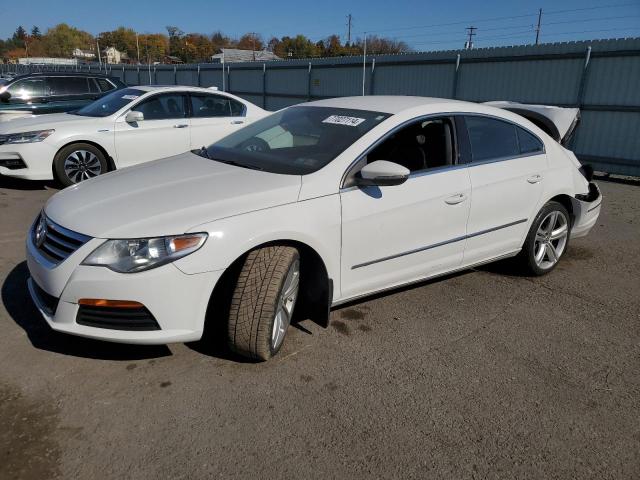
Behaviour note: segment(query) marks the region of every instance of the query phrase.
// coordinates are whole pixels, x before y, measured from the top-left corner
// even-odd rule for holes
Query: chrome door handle
[[[537,174],[527,178],[527,182],[531,184],[534,184],[539,182],[542,180],[542,176],[538,174]]]
[[[188,126],[188,124],[178,124],[173,126],[175,127],[173,128],[187,128]]]
[[[235,125],[239,124],[243,124],[245,122],[242,120],[235,120],[231,122],[231,123]]]
[[[446,199],[445,198],[445,203],[452,205],[458,204],[465,201],[467,199],[467,195],[464,194],[464,193],[461,193],[451,196]]]

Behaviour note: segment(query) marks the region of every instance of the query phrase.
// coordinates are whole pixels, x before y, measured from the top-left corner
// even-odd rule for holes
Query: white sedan
[[[0,175],[36,180],[49,180],[55,178],[66,186],[118,169],[203,147],[269,113],[237,96],[211,89],[179,86],[139,86],[116,91],[74,112],[16,118],[0,124]]]
[[[27,240],[30,295],[53,330],[110,341],[149,344],[200,340],[205,331],[222,332],[233,351],[263,361],[278,353],[295,310],[296,316],[326,323],[330,307],[376,292],[512,256],[527,273],[540,276],[552,270],[567,250],[570,239],[586,235],[595,224],[601,208],[601,193],[573,154],[524,116],[491,106],[433,98],[372,96],[325,100],[290,107],[258,121],[200,151],[194,151],[88,181],[54,195],[34,223]],[[556,136],[563,136],[574,122],[556,123]],[[535,118],[542,127],[550,116]]]

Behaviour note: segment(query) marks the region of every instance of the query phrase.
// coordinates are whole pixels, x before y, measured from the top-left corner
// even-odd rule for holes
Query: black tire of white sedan
[[[67,146],[60,150],[56,155],[54,161],[54,170],[57,180],[66,187],[108,172],[108,163],[102,151],[93,145],[85,143],[76,143]]]
[[[300,283],[300,264],[299,253],[295,248],[277,245],[256,249],[248,254],[241,269],[231,300],[228,323],[228,343],[232,351],[254,360],[266,361],[277,353],[281,347],[295,307]]]
[[[544,205],[535,218],[528,233],[522,249],[517,259],[521,266],[527,273],[538,276],[548,273],[556,267],[560,259],[567,249],[571,230],[571,220],[567,209],[561,204],[553,200]]]

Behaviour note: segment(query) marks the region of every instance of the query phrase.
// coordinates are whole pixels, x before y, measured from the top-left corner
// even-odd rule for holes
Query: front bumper
[[[183,273],[171,263],[148,271],[131,274],[116,273],[104,267],[85,266],[79,264],[93,248],[103,240],[93,239],[57,266],[52,267],[33,244],[32,235],[27,235],[27,262],[31,277],[28,282],[29,291],[36,306],[51,328],[57,331],[90,338],[123,343],[154,344],[195,341],[201,338],[204,327],[205,315],[213,288],[223,272],[218,271],[189,275]],[[78,301],[82,298],[91,298],[135,301],[143,304],[152,314],[160,328],[155,330],[135,331],[93,327],[79,324],[76,320],[79,308]],[[43,298],[43,294],[57,299],[57,304],[52,310],[50,297]]]
[[[596,183],[592,182],[589,185],[589,194],[572,198],[574,221],[571,232],[571,238],[579,238],[587,235],[596,223],[600,213],[603,198],[599,188]]]
[[[8,176],[30,180],[49,180],[53,179],[53,161],[56,151],[54,147],[45,141],[19,145],[13,144],[0,145],[0,175]],[[12,162],[20,161],[25,164],[25,168],[9,168],[2,166],[3,161],[8,161]]]

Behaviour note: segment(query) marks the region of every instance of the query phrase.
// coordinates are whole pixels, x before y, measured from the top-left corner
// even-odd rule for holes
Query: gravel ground
[[[41,320],[25,292],[24,234],[43,203],[56,190],[46,184],[0,180],[0,278],[2,297],[0,308],[0,479],[87,478],[403,478],[640,478],[640,183],[632,180],[600,182],[606,200],[599,222],[589,237],[575,241],[553,274],[536,279],[519,276],[503,265],[489,266],[378,296],[334,310],[328,330],[307,321],[291,328],[280,356],[264,364],[243,363],[208,351],[197,344],[148,347],[108,344],[54,333]]]

